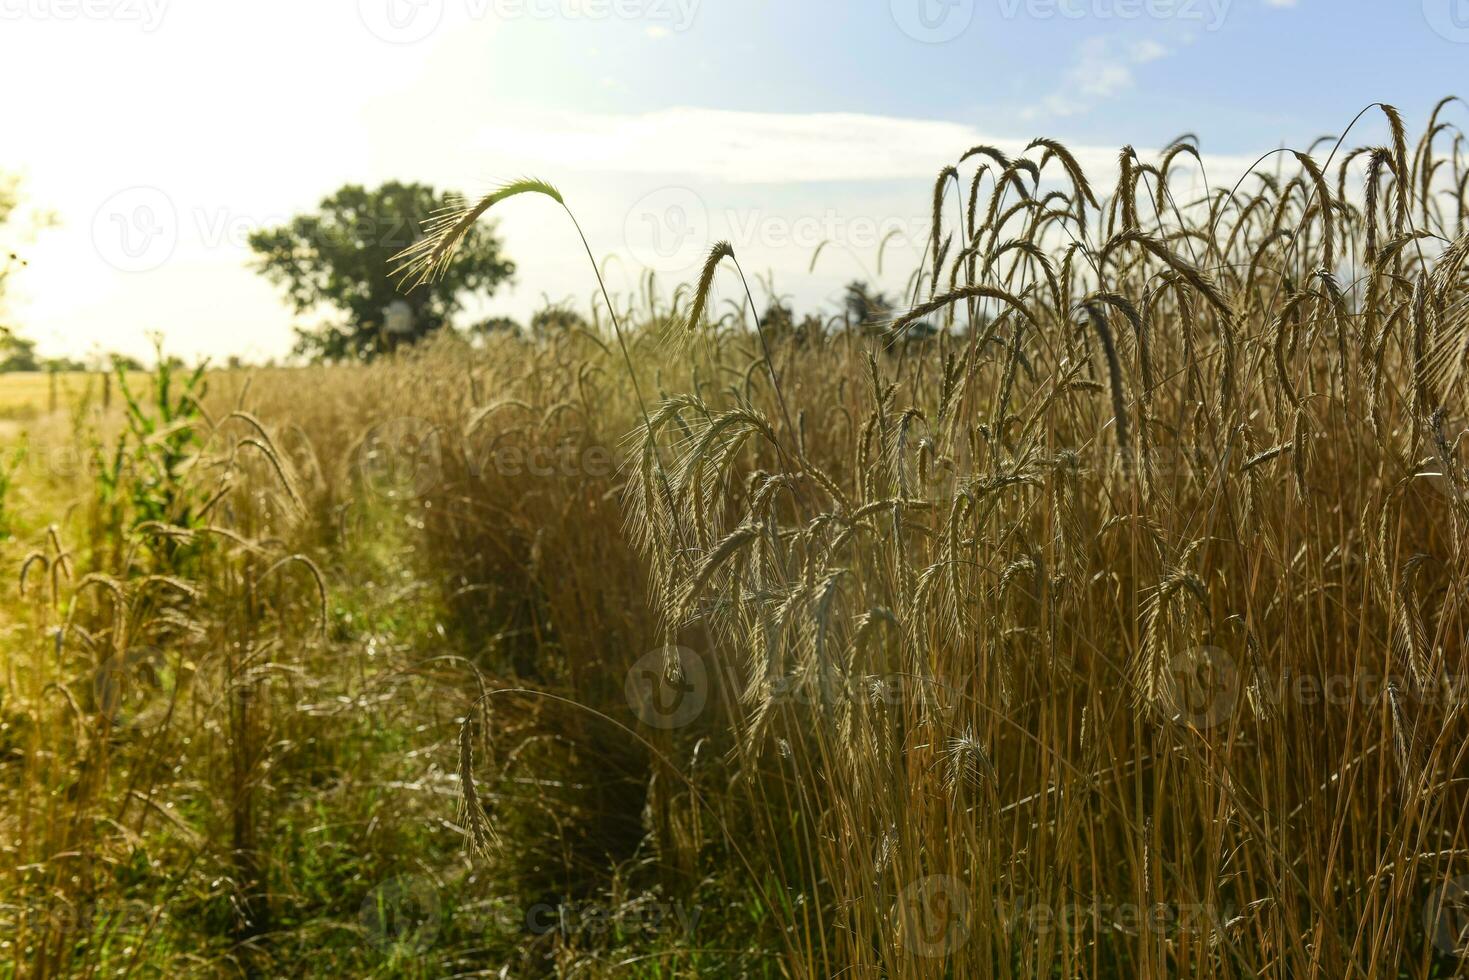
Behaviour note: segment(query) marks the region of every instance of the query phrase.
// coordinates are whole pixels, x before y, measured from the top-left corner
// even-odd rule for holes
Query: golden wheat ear
[[[535,178],[524,178],[505,185],[471,205],[467,203],[438,210],[424,225],[424,237],[390,259],[395,265],[391,273],[401,289],[406,282],[410,290],[441,277],[473,225],[496,204],[511,197],[526,193],[535,193],[549,197],[565,208],[565,203],[559,191],[549,183]]]
[[[692,336],[701,325],[717,267],[724,258],[731,258],[735,255],[729,241],[719,241],[712,247],[703,267],[685,325],[685,334]]]

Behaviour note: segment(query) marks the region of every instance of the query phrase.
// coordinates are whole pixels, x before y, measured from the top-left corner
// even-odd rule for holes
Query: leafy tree
[[[440,193],[425,184],[390,182],[373,190],[350,184],[322,201],[316,213],[297,216],[288,225],[254,232],[248,241],[255,254],[254,268],[283,289],[298,315],[331,310],[337,315],[314,329],[297,328],[296,352],[317,359],[367,358],[417,340],[445,326],[472,292],[491,293],[514,274],[514,264],[504,257],[492,226],[482,222],[472,227],[443,279],[402,292],[390,277],[393,256],[419,239],[424,223],[438,210],[463,203],[459,195]]]
[[[487,338],[492,336],[503,335],[518,336],[521,332],[521,326],[513,318],[502,316],[493,316],[472,325],[469,329],[469,334],[473,337]]]
[[[762,318],[762,327],[770,338],[789,338],[800,344],[805,344],[820,336],[824,331],[824,323],[821,317],[807,313],[797,320],[791,306],[776,299],[770,303]]]
[[[32,372],[41,370],[41,365],[36,354],[34,341],[21,337],[9,328],[0,327],[0,373],[17,372]]]
[[[554,304],[545,307],[533,313],[530,320],[529,329],[532,337],[541,339],[564,333],[590,330],[590,324],[578,313],[568,307]]]
[[[846,288],[843,304],[847,323],[856,325],[863,331],[871,335],[886,336],[886,322],[897,313],[895,302],[882,292],[873,293],[867,283],[853,280]],[[928,319],[906,325],[899,340],[910,343],[931,340],[939,334],[940,328]]]

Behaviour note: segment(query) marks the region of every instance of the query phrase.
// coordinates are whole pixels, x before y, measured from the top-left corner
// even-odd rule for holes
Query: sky
[[[285,222],[345,184],[411,179],[475,195],[527,174],[559,186],[618,292],[636,291],[646,268],[665,291],[692,277],[711,242],[728,237],[746,268],[802,311],[834,304],[853,278],[898,292],[924,244],[934,176],[972,144],[987,142],[1018,152],[1036,135],[1061,139],[1078,152],[1099,186],[1112,185],[1118,147],[1159,148],[1186,131],[1199,135],[1212,184],[1237,179],[1261,153],[1339,133],[1370,102],[1393,102],[1420,128],[1433,104],[1462,84],[1469,59],[1469,0],[249,0],[0,0],[0,174],[18,175],[26,205],[3,242],[29,263],[12,278],[0,319],[38,341],[44,354],[147,353],[155,330],[181,356],[274,358],[288,354],[298,320],[249,264],[248,233]],[[499,207],[498,233],[518,267],[515,284],[474,301],[466,316],[526,316],[546,301],[589,305],[596,282],[568,220],[545,200],[527,195]],[[1348,142],[1381,141],[1381,122],[1369,115]],[[54,226],[27,233],[39,213],[54,215]],[[720,281],[721,297],[736,299],[735,283]]]

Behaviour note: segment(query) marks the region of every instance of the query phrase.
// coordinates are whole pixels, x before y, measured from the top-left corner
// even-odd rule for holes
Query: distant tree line
[[[258,230],[249,237],[253,268],[282,290],[298,317],[312,317],[316,323],[296,326],[295,354],[313,361],[365,360],[416,342],[450,325],[470,297],[490,297],[513,277],[515,265],[505,254],[492,222],[477,222],[468,229],[453,261],[435,281],[409,289],[393,277],[395,256],[421,238],[425,224],[465,206],[465,197],[422,184],[391,181],[373,189],[348,184],[322,200],[314,212],[297,216],[283,226]],[[839,313],[829,316],[797,315],[785,298],[772,295],[760,317],[767,335],[800,337],[838,325],[875,330],[893,313],[894,301],[860,281],[847,285]],[[125,356],[103,355],[84,361],[70,357],[42,358],[34,343],[4,321],[4,290],[8,277],[26,262],[7,247],[0,265],[0,372],[83,371],[121,362],[128,370],[143,369],[141,362]],[[562,306],[550,305],[532,315],[526,327],[505,316],[490,317],[467,328],[470,338],[509,332],[530,337],[589,326],[580,315]],[[5,228],[19,201],[15,181],[0,178],[0,230]],[[228,367],[243,367],[238,357],[231,357]],[[923,333],[932,329],[921,323],[913,331]]]
[[[388,182],[374,189],[349,184],[323,200],[313,213],[297,216],[284,226],[258,231],[250,237],[255,269],[280,288],[298,315],[317,319],[313,326],[296,326],[295,354],[319,361],[365,360],[417,341],[448,326],[471,296],[489,297],[512,277],[516,266],[505,255],[492,221],[472,224],[452,263],[437,280],[409,289],[393,278],[394,256],[417,241],[429,220],[466,206],[464,196],[415,183]],[[895,302],[862,281],[847,285],[839,313],[832,316],[797,315],[786,300],[772,295],[760,319],[768,335],[801,335],[839,325],[867,330],[876,329],[894,312]],[[472,339],[510,332],[530,337],[588,325],[576,312],[552,304],[533,315],[524,327],[509,317],[493,316],[466,328]],[[909,339],[933,333],[931,325],[919,323],[909,329]]]

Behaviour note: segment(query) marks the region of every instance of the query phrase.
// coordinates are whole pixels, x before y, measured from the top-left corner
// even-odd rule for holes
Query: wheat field
[[[737,249],[715,245],[701,275],[664,298],[609,294],[552,330],[469,342],[453,335],[370,365],[130,376],[29,423],[4,462],[5,651],[0,714],[0,976],[1451,977],[1469,971],[1468,472],[1469,162],[1444,100],[1413,138],[1397,109],[1378,104],[1386,145],[1333,141],[1265,156],[1249,174],[1206,175],[1192,136],[1145,157],[1124,147],[1112,173],[1087,173],[1063,144],[1039,139],[1015,159],[992,147],[959,148],[933,184],[932,234],[900,306],[881,319],[778,320],[746,289]],[[435,221],[397,270],[405,287],[443,271],[468,228],[511,198],[564,224],[568,263],[597,254],[575,223],[575,194],[525,179]]]

